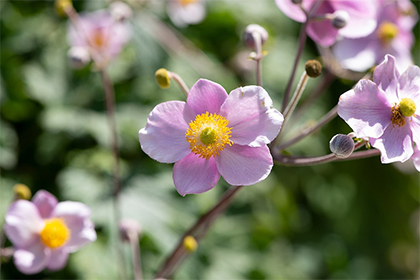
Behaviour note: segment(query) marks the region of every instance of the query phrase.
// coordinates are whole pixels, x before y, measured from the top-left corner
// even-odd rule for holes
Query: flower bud
[[[13,191],[15,195],[15,199],[19,199],[30,200],[31,196],[32,196],[31,191],[26,185],[22,184],[17,184],[13,187]]]
[[[133,13],[132,10],[129,5],[126,4],[120,1],[116,1],[118,2],[112,2],[109,6],[110,13],[114,20],[117,21],[123,21],[127,20],[131,18]]]
[[[120,221],[118,226],[119,228],[120,237],[123,241],[130,242],[130,236],[135,235],[139,235],[141,231],[141,229],[140,225],[136,220],[128,219],[124,219]]]
[[[66,10],[69,9],[72,5],[72,1],[70,0],[56,0],[55,3],[55,9],[57,14],[61,16],[66,16]]]
[[[331,151],[336,157],[341,158],[346,158],[352,154],[354,149],[354,142],[352,138],[350,136],[341,134],[336,134],[331,140],[329,145]]]
[[[315,78],[322,74],[322,66],[320,62],[316,60],[310,60],[305,63],[305,70],[308,76],[312,78]]]
[[[338,10],[333,13],[331,23],[334,28],[339,29],[345,27],[348,22],[350,18],[349,14],[346,11],[342,10]]]
[[[261,39],[261,46],[265,43],[268,38],[268,34],[266,30],[262,27],[260,25],[254,24],[249,24],[245,29],[243,35],[243,40],[246,46],[251,49],[255,49],[256,48],[256,44],[255,39],[253,33],[257,33]]]
[[[295,4],[299,5],[302,4],[303,0],[291,0],[292,3]]]
[[[197,250],[198,245],[196,240],[193,236],[189,235],[185,237],[183,241],[183,245],[187,252],[191,253]]]
[[[169,87],[170,85],[171,80],[169,74],[167,70],[163,68],[159,68],[155,73],[155,78],[157,83],[161,88],[165,89]]]
[[[78,69],[82,68],[87,65],[90,61],[91,60],[89,51],[87,48],[81,47],[71,47],[68,52],[68,56],[70,63],[73,68]]]

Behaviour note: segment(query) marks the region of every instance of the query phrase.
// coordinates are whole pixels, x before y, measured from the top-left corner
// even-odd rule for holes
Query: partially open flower
[[[14,255],[14,262],[18,270],[26,274],[34,274],[39,272],[46,268],[50,270],[60,270],[66,265],[69,253],[76,251],[81,247],[97,239],[93,224],[90,219],[91,212],[87,206],[81,203],[72,201],[58,202],[56,197],[46,191],[42,190],[36,193],[31,201],[23,200],[18,200],[11,204],[6,214],[4,230],[8,238],[13,244],[15,250]]]
[[[131,236],[134,235],[139,235],[141,231],[141,229],[140,225],[136,220],[130,219],[123,219],[118,224],[120,236],[123,241],[130,242]]]
[[[117,2],[112,2],[109,6],[109,8],[111,15],[117,22],[121,22],[127,20],[131,18],[133,14],[133,12],[129,5],[125,4],[126,3],[119,1],[115,1]]]
[[[268,34],[266,30],[261,26],[256,24],[249,24],[245,29],[243,35],[243,40],[246,46],[251,49],[255,50],[256,46],[255,37],[254,33],[256,33],[260,39],[261,41],[261,46],[266,42],[268,38]]]

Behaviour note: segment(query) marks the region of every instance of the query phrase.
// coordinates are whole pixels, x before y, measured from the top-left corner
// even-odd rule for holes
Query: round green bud
[[[13,191],[15,195],[15,196],[16,199],[20,199],[29,200],[31,197],[32,196],[31,191],[26,185],[22,184],[17,184],[13,187]]]
[[[399,109],[400,111],[403,116],[408,117],[413,116],[416,111],[416,105],[414,101],[412,99],[408,98],[402,98],[399,104]]]
[[[155,78],[157,83],[161,88],[165,89],[169,87],[170,85],[170,78],[169,74],[167,70],[163,68],[159,68],[155,73]]]

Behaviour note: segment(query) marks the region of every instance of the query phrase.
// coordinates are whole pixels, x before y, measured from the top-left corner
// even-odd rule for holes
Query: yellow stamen
[[[377,34],[380,40],[383,44],[388,44],[398,35],[399,31],[398,27],[394,24],[390,22],[385,22],[381,23],[377,31]]]
[[[46,220],[44,229],[40,233],[42,243],[48,247],[53,249],[61,246],[65,244],[69,240],[70,236],[70,231],[62,219],[58,218],[51,218],[53,219]]]
[[[231,134],[231,129],[228,125],[228,121],[223,117],[219,115],[206,112],[205,114],[197,115],[195,120],[190,122],[189,127],[185,134],[187,142],[189,142],[191,151],[203,158],[208,159],[213,156],[217,156],[225,148],[225,144],[230,146],[234,143],[230,140]]]
[[[179,3],[183,6],[184,6],[184,7],[197,2],[200,0],[178,0]]]
[[[99,48],[103,47],[105,45],[106,41],[105,35],[103,31],[104,30],[99,29],[97,30],[95,30],[92,37],[92,42],[94,47]]]

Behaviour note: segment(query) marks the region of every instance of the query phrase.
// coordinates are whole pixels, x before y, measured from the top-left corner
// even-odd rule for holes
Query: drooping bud
[[[310,60],[305,63],[305,70],[308,76],[312,78],[315,78],[321,75],[322,71],[322,66],[320,62],[316,60]]]
[[[262,27],[260,25],[254,24],[249,24],[245,29],[243,35],[243,40],[246,46],[251,49],[255,50],[256,46],[255,38],[253,34],[257,34],[260,38],[261,42],[261,46],[266,42],[268,38],[268,34],[266,30]]]
[[[291,0],[292,3],[295,4],[299,5],[302,4],[303,0]]]
[[[112,2],[109,6],[110,13],[114,20],[119,21],[123,21],[127,20],[131,18],[133,13],[132,10],[129,5],[126,4],[120,1],[116,1],[118,2]]]
[[[72,7],[72,1],[70,0],[56,0],[55,3],[55,9],[57,14],[61,16],[66,16],[66,10]]]
[[[198,246],[198,244],[196,240],[193,236],[189,235],[185,237],[183,241],[183,245],[187,252],[191,253],[196,251]]]
[[[31,192],[31,190],[26,185],[22,184],[17,184],[13,187],[13,191],[15,195],[15,199],[19,199],[30,200],[32,195]]]
[[[87,65],[90,61],[91,59],[90,54],[88,49],[83,47],[71,47],[68,52],[68,56],[70,63],[73,68],[78,69],[82,68]]]
[[[350,19],[350,17],[348,13],[346,11],[342,10],[338,10],[333,13],[331,23],[334,28],[339,29],[344,28],[347,24]]]
[[[124,219],[120,221],[118,226],[119,228],[120,237],[123,241],[130,242],[130,236],[137,235],[141,234],[141,229],[140,225],[136,220],[128,219]]]
[[[163,68],[159,68],[155,73],[155,78],[157,83],[161,88],[165,89],[169,87],[170,85],[171,80],[169,74],[167,70]]]
[[[337,157],[340,158],[346,158],[352,154],[354,150],[354,142],[352,138],[350,136],[341,134],[336,134],[331,140],[329,144],[331,152]]]

